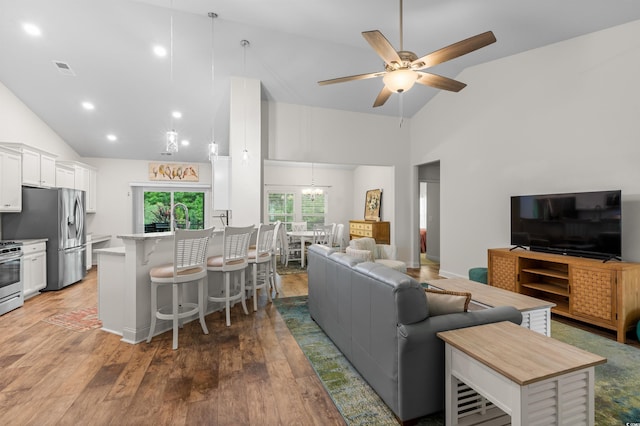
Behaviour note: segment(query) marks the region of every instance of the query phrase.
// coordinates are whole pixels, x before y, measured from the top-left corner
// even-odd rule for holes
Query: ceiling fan
[[[457,92],[464,88],[467,84],[439,75],[422,71],[423,70],[466,54],[488,45],[497,41],[491,30],[450,45],[418,58],[414,52],[403,50],[403,0],[400,0],[400,50],[396,51],[380,31],[376,30],[361,32],[364,38],[384,61],[385,65],[384,71],[337,78],[318,82],[319,86],[350,81],[367,79],[382,76],[385,84],[375,100],[373,107],[377,107],[383,105],[393,93],[401,93],[407,91],[416,83],[440,89]]]

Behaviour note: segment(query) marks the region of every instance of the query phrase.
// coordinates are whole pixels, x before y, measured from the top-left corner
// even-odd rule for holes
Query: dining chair
[[[291,225],[291,230],[295,232],[300,231],[306,231],[307,229],[307,222],[292,222]]]
[[[204,317],[206,305],[205,300],[205,288],[207,281],[207,271],[206,264],[208,244],[213,232],[214,227],[202,230],[190,230],[176,229],[174,235],[174,256],[173,263],[158,266],[151,269],[149,273],[151,281],[151,324],[147,342],[150,342],[154,335],[157,319],[173,320],[173,340],[172,349],[178,349],[178,328],[182,326],[182,319],[198,314],[203,334],[209,334]],[[172,284],[172,302],[171,307],[158,307],[158,287]],[[198,281],[198,303],[190,303],[184,302],[184,284]]]
[[[223,274],[224,287],[222,295],[208,296],[208,301],[215,302],[221,302],[225,304],[226,320],[226,325],[231,326],[230,315],[231,302],[240,300],[245,314],[249,315],[246,305],[245,276],[245,270],[248,265],[248,250],[250,238],[255,229],[252,225],[247,227],[225,227],[223,235],[222,254],[213,256],[207,258],[207,270],[209,271]],[[234,280],[234,294],[231,293],[231,280],[233,272],[240,272],[239,289],[236,289],[237,280]]]
[[[329,224],[330,225],[323,225],[319,224],[314,227],[313,231],[314,233],[314,238],[313,240],[314,244],[318,244],[322,245],[331,246],[333,241],[332,237],[332,233],[333,225]]]
[[[344,240],[343,242],[344,234],[344,224],[341,223],[336,225],[335,230],[335,234],[334,232],[332,246],[337,248],[341,251],[343,251],[344,247]]]
[[[249,264],[252,268],[252,274],[250,284],[245,285],[245,289],[252,292],[254,311],[257,311],[257,289],[266,289],[268,299],[271,303],[271,288],[275,286],[275,280],[272,271],[273,264],[272,259],[272,248],[274,244],[274,235],[275,225],[260,224],[258,228],[255,248],[249,249],[248,254],[248,260]],[[262,271],[258,271],[259,266],[262,266]]]

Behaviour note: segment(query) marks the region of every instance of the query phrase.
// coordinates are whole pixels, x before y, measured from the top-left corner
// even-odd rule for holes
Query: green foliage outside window
[[[163,191],[153,192],[149,191],[144,193],[144,222],[145,232],[162,232],[171,230],[171,206],[176,203],[182,203],[186,205],[189,211],[189,219],[190,225],[189,229],[204,229],[204,192],[171,192]],[[185,224],[185,215],[183,209],[177,208],[174,213],[179,228],[184,228]]]

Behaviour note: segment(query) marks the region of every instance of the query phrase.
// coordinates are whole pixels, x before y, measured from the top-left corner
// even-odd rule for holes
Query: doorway
[[[431,265],[440,263],[440,161],[418,165],[418,177],[420,216],[419,223],[420,243],[420,265]]]

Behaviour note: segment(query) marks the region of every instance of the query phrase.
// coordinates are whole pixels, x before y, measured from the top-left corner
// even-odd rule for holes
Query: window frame
[[[289,194],[294,194],[293,209],[293,217],[290,222],[282,221],[287,231],[291,231],[291,222],[296,222],[303,221],[302,202],[302,198],[309,195],[303,195],[302,192],[303,188],[299,186],[287,186],[273,185],[265,188],[264,193],[264,217],[270,222],[271,215],[269,210],[270,196],[272,194],[280,194],[284,195]],[[323,190],[324,203],[323,224],[325,224],[329,215],[329,204],[330,194],[327,188],[322,188]],[[303,216],[320,216],[316,214],[307,214]],[[309,229],[313,229],[310,226]]]

